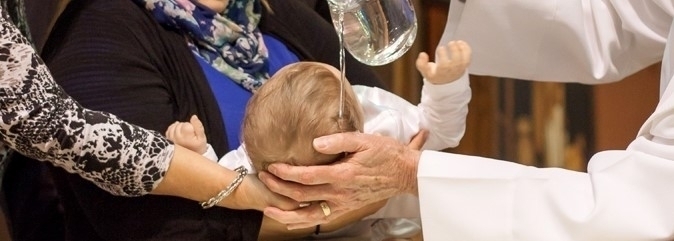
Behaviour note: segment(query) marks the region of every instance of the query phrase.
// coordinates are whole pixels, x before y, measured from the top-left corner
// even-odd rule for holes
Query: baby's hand
[[[417,68],[426,80],[434,84],[444,84],[452,82],[460,78],[464,73],[470,62],[471,52],[470,46],[465,41],[451,41],[445,46],[439,46],[436,51],[436,62],[429,62],[429,56],[424,52],[420,53],[417,59],[416,64]]]
[[[201,154],[205,153],[207,150],[207,142],[203,125],[195,114],[190,118],[190,122],[175,122],[169,126],[166,132],[166,137],[174,142],[179,145]]]

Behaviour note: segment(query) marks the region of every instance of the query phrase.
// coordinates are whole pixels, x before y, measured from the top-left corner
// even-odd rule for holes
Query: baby
[[[326,165],[340,159],[341,155],[325,155],[314,150],[312,144],[313,138],[340,132],[355,131],[385,135],[406,143],[422,129],[429,130],[429,137],[423,148],[438,150],[456,146],[464,133],[468,102],[471,96],[466,69],[470,60],[470,48],[464,41],[449,42],[448,47],[439,47],[436,53],[436,63],[430,62],[427,54],[421,53],[416,61],[417,68],[424,78],[421,103],[416,106],[389,92],[376,88],[361,86],[351,86],[347,81],[341,83],[339,70],[329,65],[313,62],[300,62],[286,66],[273,75],[251,98],[246,109],[242,131],[243,145],[236,150],[229,152],[219,160],[220,164],[231,169],[241,166],[248,168],[250,173],[265,169],[270,163],[285,162],[295,165]],[[411,196],[398,196],[390,199],[386,205],[374,214],[365,218],[368,235],[374,240],[383,240],[389,238],[406,238],[420,234],[418,200]],[[207,143],[201,124],[195,116],[188,122],[176,122],[167,129],[167,137],[178,144],[216,159],[215,154]],[[343,104],[340,100],[340,84],[344,85]],[[332,235],[346,235],[341,229]],[[402,228],[410,231],[402,234],[398,231]],[[338,116],[341,103],[342,117]],[[358,229],[352,226],[350,230]]]

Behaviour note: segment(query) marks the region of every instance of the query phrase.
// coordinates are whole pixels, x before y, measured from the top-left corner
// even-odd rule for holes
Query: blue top
[[[246,106],[249,99],[253,94],[217,70],[205,61],[200,56],[195,56],[197,59],[208,81],[215,98],[218,104],[225,127],[229,150],[233,150],[239,147],[241,142],[240,137],[241,128]],[[269,52],[268,67],[268,74],[272,75],[281,68],[292,63],[298,62],[299,58],[284,44],[277,39],[269,35],[263,34],[263,40]]]

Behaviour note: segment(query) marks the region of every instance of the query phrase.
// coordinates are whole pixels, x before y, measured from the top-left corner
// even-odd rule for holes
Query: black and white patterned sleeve
[[[47,68],[32,47],[9,20],[6,14],[3,10],[0,22],[0,141],[11,148],[29,157],[49,162],[70,172],[75,173],[113,194],[125,196],[137,196],[149,193],[162,179],[173,155],[174,146],[160,134],[125,122],[110,114],[85,109],[64,92],[54,81]]]

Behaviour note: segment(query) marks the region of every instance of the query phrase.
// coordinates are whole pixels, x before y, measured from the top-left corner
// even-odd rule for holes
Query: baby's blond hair
[[[349,84],[345,83],[343,116],[341,122],[338,115],[340,102],[340,80],[332,71],[322,64],[313,62],[301,62],[287,66],[280,70],[265,83],[253,96],[249,101],[243,123],[243,141],[254,166],[257,170],[265,170],[270,163],[277,162],[287,162],[294,165],[315,165],[326,164],[336,160],[340,156],[322,154],[314,150],[312,143],[314,138],[334,133],[356,131],[363,131],[363,114],[359,103]]]

